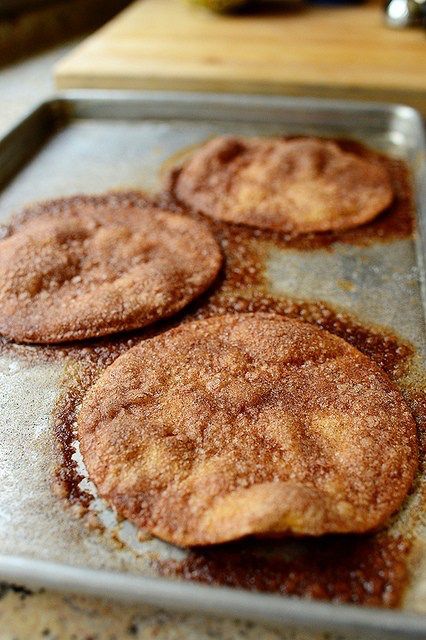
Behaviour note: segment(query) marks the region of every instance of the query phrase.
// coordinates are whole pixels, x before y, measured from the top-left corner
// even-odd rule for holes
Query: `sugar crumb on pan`
[[[297,234],[313,232],[340,231],[356,227],[373,219],[390,205],[394,196],[389,172],[377,154],[364,148],[363,153],[344,150],[336,141],[313,137],[273,138],[220,136],[206,143],[185,162],[176,180],[174,187],[177,198],[188,206],[212,217],[235,223]]]
[[[270,314],[244,314],[217,317],[186,324],[141,343],[119,357],[103,374],[84,399],[77,423],[80,448],[89,474],[100,494],[123,516],[162,539],[181,546],[214,544],[251,535],[264,536],[362,532],[380,527],[401,504],[410,487],[417,467],[416,425],[398,389],[377,365],[343,340],[311,325]]]
[[[208,228],[202,223],[169,211],[164,211],[142,198],[121,197],[117,194],[95,197],[79,197],[49,202],[29,208],[10,228],[8,235],[0,241],[0,334],[18,342],[52,343],[79,340],[142,327],[175,313],[208,288],[218,274],[222,260],[220,249]]]

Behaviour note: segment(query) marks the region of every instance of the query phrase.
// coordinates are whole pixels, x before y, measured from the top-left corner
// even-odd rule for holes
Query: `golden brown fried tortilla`
[[[148,202],[136,204],[122,196],[85,197],[55,201],[35,206],[37,216],[27,211],[25,220],[13,228],[11,234],[0,242],[0,334],[19,342],[55,343],[104,335],[145,326],[175,313],[208,288],[218,273],[222,260],[219,247],[207,227],[187,217],[160,210]]]
[[[230,222],[296,234],[312,232],[340,231],[361,225],[373,219],[391,204],[394,195],[388,171],[375,153],[366,150],[362,155],[342,150],[336,142],[318,138],[260,138],[218,137],[206,143],[186,162],[177,177],[174,189],[177,198],[191,208],[212,217]]]
[[[249,535],[264,536],[364,532],[382,525],[400,506],[411,485],[417,466],[416,425],[398,389],[378,366],[345,341],[311,325],[271,314],[226,315],[189,323],[140,343],[118,358],[103,374],[85,398],[78,419],[79,445],[90,476],[100,493],[120,514],[164,540],[181,546],[204,545],[229,541]]]

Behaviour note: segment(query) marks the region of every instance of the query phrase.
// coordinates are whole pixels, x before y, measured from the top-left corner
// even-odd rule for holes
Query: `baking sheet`
[[[416,181],[420,220],[425,167],[423,132],[420,118],[411,108],[294,99],[166,94],[87,94],[62,96],[42,105],[0,143],[0,181],[4,186],[0,196],[0,223],[27,202],[77,193],[95,193],[110,189],[142,188],[150,191],[158,189],[160,168],[173,155],[218,133],[235,133],[244,135],[301,133],[352,137],[408,161]],[[426,636],[426,618],[304,601],[287,598],[178,583],[155,578],[150,557],[180,558],[184,552],[155,539],[140,543],[132,526],[113,522],[113,514],[98,503],[97,508],[110,527],[115,525],[115,536],[87,530],[52,492],[52,477],[57,460],[50,419],[64,365],[31,363],[22,358],[0,357],[0,422],[3,428],[0,449],[0,575],[67,588],[72,587],[101,594],[224,614],[238,615],[271,622],[291,622],[322,629],[369,630],[373,637],[401,637],[402,628],[409,638]],[[325,249],[311,251],[270,249],[267,270],[273,292],[301,298],[320,299],[346,309],[363,321],[389,327],[416,346],[417,357],[409,375],[414,375],[425,354],[420,257],[424,250],[420,235],[416,247],[411,238],[359,247],[347,244],[335,245],[332,254]],[[426,582],[420,570],[407,593],[403,608],[411,612],[426,612]],[[347,278],[356,285],[348,289],[336,285]],[[101,570],[121,572],[106,579]],[[416,494],[409,500],[408,512],[415,507]],[[69,566],[52,568],[51,562]],[[418,533],[421,537],[422,521],[418,522]]]

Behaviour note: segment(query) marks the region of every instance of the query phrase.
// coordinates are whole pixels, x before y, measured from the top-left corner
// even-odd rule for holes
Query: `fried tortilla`
[[[336,142],[326,139],[303,137],[291,139],[279,138],[246,138],[225,136],[213,139],[202,146],[185,164],[177,176],[174,186],[175,196],[186,205],[209,216],[234,223],[275,230],[297,235],[312,232],[341,231],[361,225],[373,219],[390,205],[393,199],[393,191],[389,173],[377,154],[366,149],[362,154],[343,150]]]
[[[175,313],[208,288],[218,274],[222,259],[219,247],[211,233],[204,224],[171,212],[160,210],[148,202],[135,202],[122,196],[111,194],[97,197],[80,197],[50,202],[27,211],[23,221],[12,226],[10,234],[0,241],[0,334],[19,342],[52,343],[85,339],[142,327]]]
[[[381,526],[402,503],[412,483],[417,466],[416,425],[397,387],[375,363],[342,339],[309,324],[271,314],[261,313],[219,316],[182,325],[132,347],[108,367],[84,399],[78,418],[78,437],[86,468],[100,495],[124,517],[162,539],[183,547],[225,542],[247,536],[307,535],[316,536],[328,533],[364,532]]]

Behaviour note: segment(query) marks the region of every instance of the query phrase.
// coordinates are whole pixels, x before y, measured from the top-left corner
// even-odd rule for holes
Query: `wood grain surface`
[[[377,99],[404,102],[426,109],[426,39],[421,29],[392,30],[384,26],[381,5],[375,1],[357,6],[331,7],[304,5],[233,15],[219,15],[181,0],[139,0],[106,26],[89,38],[56,66],[56,83],[59,88],[101,88],[244,92]]]

